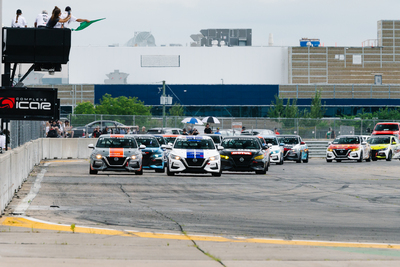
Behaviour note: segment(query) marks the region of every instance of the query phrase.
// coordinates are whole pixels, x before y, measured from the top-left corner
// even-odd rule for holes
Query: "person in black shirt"
[[[204,130],[204,133],[207,134],[212,134],[212,131],[209,124],[207,124]]]
[[[56,5],[54,9],[53,9],[51,18],[48,21],[46,25],[46,28],[54,28],[55,26],[58,22],[63,23],[68,21],[71,17],[70,13],[66,18],[62,19],[60,18],[61,14],[61,10]]]
[[[92,138],[98,138],[101,134],[101,133],[99,129],[99,127],[96,127],[92,134]]]
[[[183,135],[188,135],[188,134],[185,128],[183,128],[182,136]]]

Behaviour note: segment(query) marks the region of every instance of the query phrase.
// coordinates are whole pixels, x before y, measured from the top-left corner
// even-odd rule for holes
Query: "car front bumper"
[[[205,160],[203,164],[200,166],[190,166],[186,163],[184,159],[178,160],[169,158],[168,165],[169,163],[169,171],[172,172],[194,173],[218,173],[220,172],[221,164],[220,160],[211,161],[207,160]]]
[[[327,151],[326,159],[329,160],[359,160],[361,155],[361,151],[360,150],[358,151],[349,151],[345,154],[347,155],[337,155],[333,152],[329,151]]]

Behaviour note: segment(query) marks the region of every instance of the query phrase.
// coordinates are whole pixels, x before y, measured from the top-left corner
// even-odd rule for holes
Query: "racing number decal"
[[[124,155],[124,148],[110,148],[109,151],[109,157],[123,157]]]

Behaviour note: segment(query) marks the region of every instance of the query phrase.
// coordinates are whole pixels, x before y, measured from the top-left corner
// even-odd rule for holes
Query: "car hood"
[[[182,158],[207,158],[213,156],[219,155],[218,151],[217,150],[209,149],[204,150],[200,149],[172,149],[170,153],[181,157]]]
[[[134,154],[140,154],[139,150],[138,149],[128,148],[97,148],[93,150],[92,154],[101,154],[102,156],[111,157],[127,157]]]
[[[141,150],[144,152],[148,152],[157,153],[162,153],[163,151],[161,148],[157,147],[153,148],[147,147],[146,148]]]
[[[336,145],[331,144],[329,147],[329,149],[353,149],[360,148],[360,145],[358,144],[334,144]]]
[[[370,145],[371,149],[376,150],[387,148],[389,145],[390,144],[377,144],[375,145]]]

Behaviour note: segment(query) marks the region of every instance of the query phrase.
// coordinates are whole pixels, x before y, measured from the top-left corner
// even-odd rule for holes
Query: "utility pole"
[[[165,114],[165,103],[166,105],[165,101],[166,103],[165,87],[165,81],[163,81],[163,93],[162,97],[163,101],[163,128],[164,128],[166,123],[165,119],[166,121]]]

